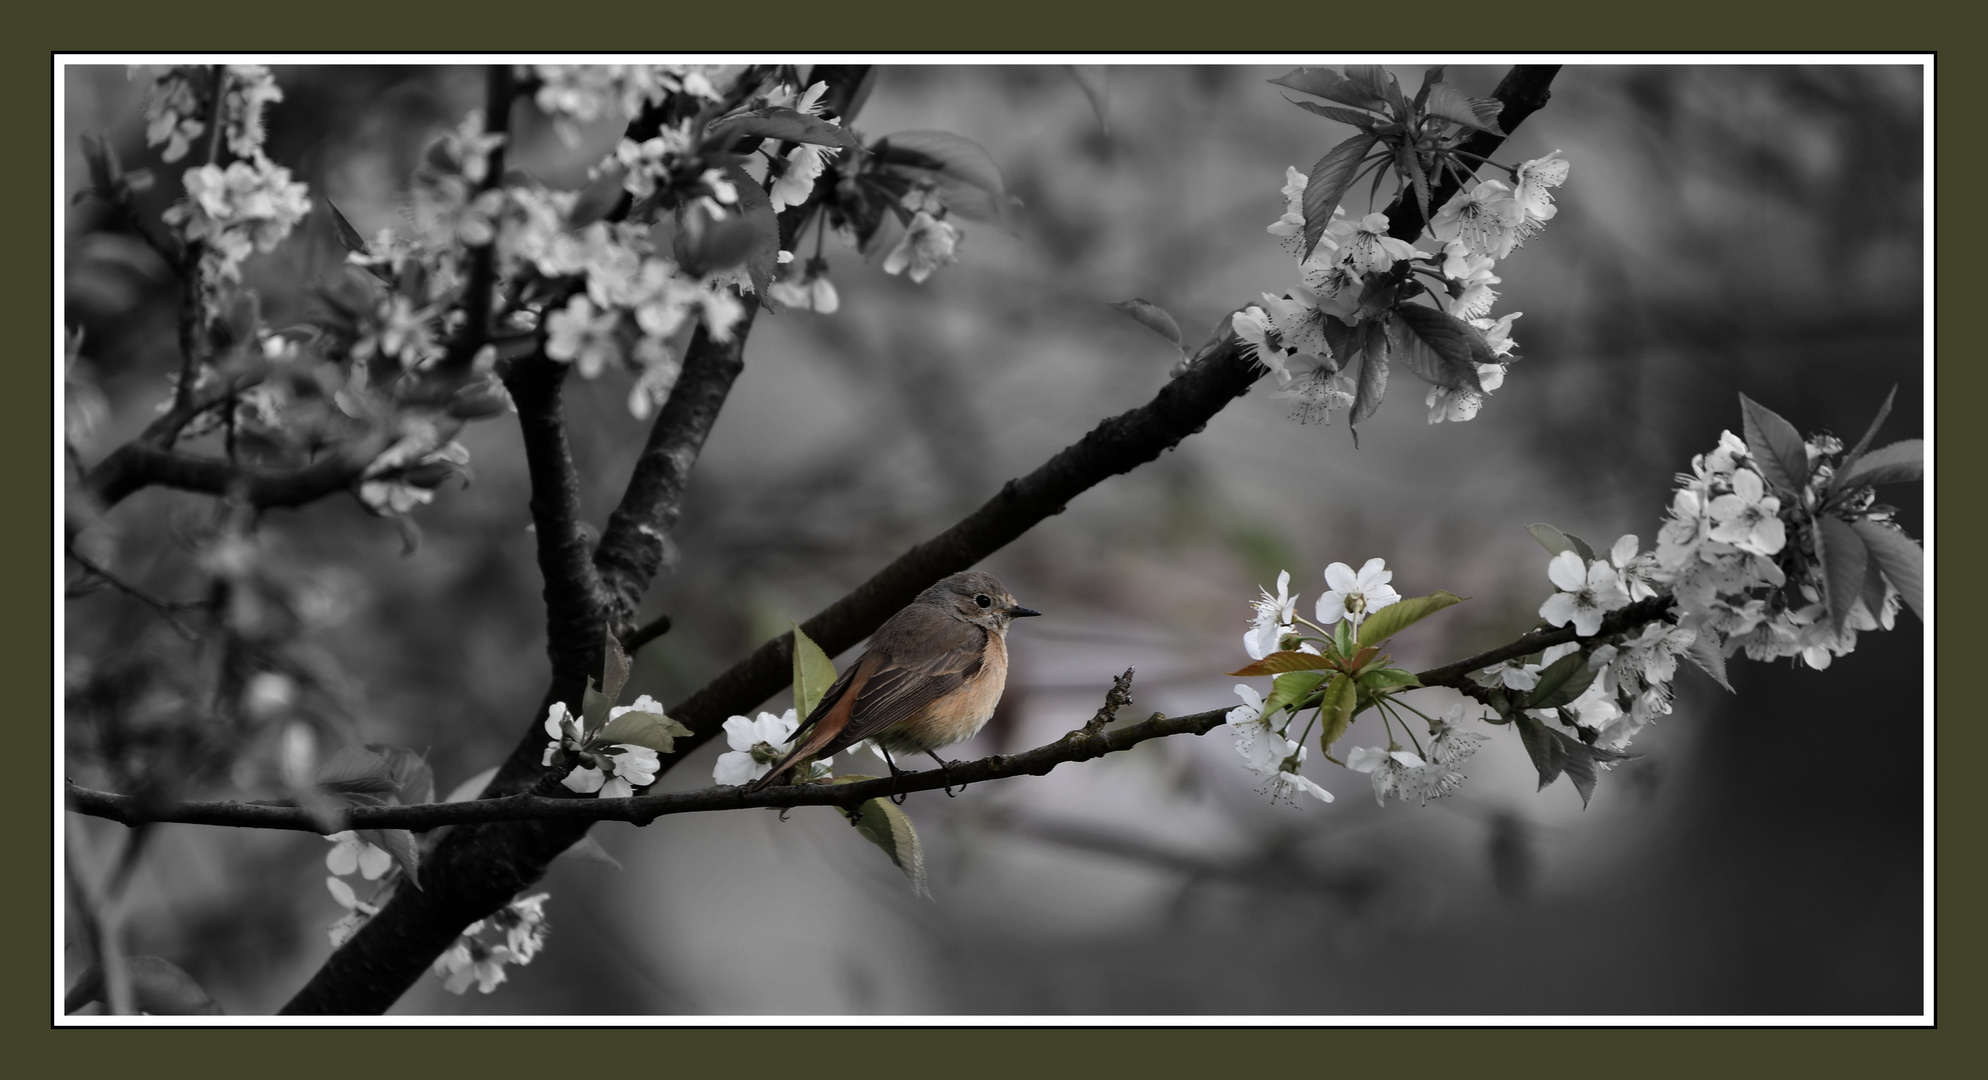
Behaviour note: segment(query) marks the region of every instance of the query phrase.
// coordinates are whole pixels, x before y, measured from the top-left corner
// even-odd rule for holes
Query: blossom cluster
[[[1795,656],[1817,670],[1855,649],[1858,632],[1891,628],[1904,597],[1888,575],[1879,575],[1881,588],[1865,586],[1846,604],[1847,616],[1838,623],[1828,619],[1822,530],[1826,519],[1894,536],[1909,545],[1868,487],[1829,497],[1843,447],[1836,438],[1820,434],[1805,441],[1801,451],[1807,467],[1792,498],[1777,496],[1745,440],[1727,431],[1713,451],[1693,457],[1691,472],[1680,474],[1656,552],[1659,578],[1674,595],[1682,624],[1716,639],[1726,657],[1742,650],[1755,661]]]
[[[535,65],[518,69],[519,76],[536,81],[534,101],[540,110],[554,119],[559,132],[570,141],[578,141],[580,126],[613,117],[632,119],[673,94],[681,93],[716,103],[723,98],[717,88],[718,69],[704,65]]]
[[[1347,756],[1346,767],[1353,772],[1369,775],[1377,804],[1385,805],[1386,799],[1415,800],[1420,805],[1456,792],[1467,777],[1460,768],[1476,753],[1485,736],[1461,729],[1466,710],[1462,704],[1453,705],[1445,718],[1430,721],[1431,740],[1423,755],[1398,747],[1355,747]]]
[[[1480,334],[1494,362],[1475,364],[1479,388],[1432,386],[1425,400],[1429,423],[1470,420],[1480,411],[1486,395],[1502,385],[1514,347],[1511,325],[1522,313],[1514,312],[1493,319],[1497,264],[1556,214],[1551,190],[1565,181],[1569,166],[1558,150],[1513,169],[1514,183],[1488,178],[1457,194],[1432,215],[1427,233],[1443,247],[1435,254],[1389,235],[1390,221],[1383,212],[1355,218],[1336,206],[1312,253],[1300,266],[1301,283],[1280,296],[1270,293],[1232,317],[1231,327],[1251,354],[1276,375],[1279,396],[1294,401],[1301,420],[1321,420],[1355,403],[1356,384],[1340,371],[1354,358],[1336,355],[1330,339],[1372,318],[1387,306],[1372,307],[1369,286],[1405,263],[1442,287],[1441,308]],[[1305,234],[1304,197],[1310,179],[1296,168],[1286,167],[1286,213],[1266,228],[1294,255],[1302,255]]]
[[[488,994],[507,979],[506,964],[528,965],[542,949],[548,928],[542,909],[550,894],[540,893],[517,898],[489,917],[472,923],[433,963],[430,971],[443,980],[446,991],[462,995],[473,981],[482,993]]]
[[[271,251],[311,209],[307,186],[291,180],[289,170],[271,162],[263,152],[263,109],[283,98],[268,69],[258,65],[229,65],[212,74],[175,66],[155,79],[146,110],[147,145],[161,147],[161,159],[172,163],[188,155],[192,140],[206,133],[210,109],[221,123],[219,144],[237,159],[224,164],[215,159],[188,169],[183,177],[187,199],[167,209],[162,217],[190,245],[199,245],[202,285],[212,291],[224,281],[239,282],[241,264],[253,251]],[[219,109],[212,107],[218,92]]]
[[[660,770],[660,755],[652,748],[630,744],[603,745],[582,733],[580,725],[562,702],[553,702],[543,727],[551,738],[542,756],[542,766],[550,767],[564,754],[571,754],[577,762],[559,782],[573,792],[607,798],[624,798],[633,795],[635,789],[653,783]],[[661,704],[648,695],[640,695],[632,705],[612,707],[608,713],[607,722],[632,712],[664,713]]]

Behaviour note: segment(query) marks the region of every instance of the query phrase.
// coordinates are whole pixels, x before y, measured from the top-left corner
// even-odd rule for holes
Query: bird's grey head
[[[952,575],[934,584],[921,595],[921,601],[939,605],[963,620],[995,630],[1004,631],[1013,618],[1041,615],[1038,611],[1019,605],[1006,587],[990,574],[978,571],[969,571]]]

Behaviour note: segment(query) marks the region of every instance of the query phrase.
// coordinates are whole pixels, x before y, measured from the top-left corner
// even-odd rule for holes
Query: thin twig
[[[65,545],[65,554],[80,565],[86,573],[119,591],[153,608],[185,639],[191,642],[199,642],[200,636],[178,618],[176,613],[181,610],[197,610],[208,606],[202,601],[169,601],[127,582],[79,552],[71,545]],[[87,594],[71,592],[70,597]]]

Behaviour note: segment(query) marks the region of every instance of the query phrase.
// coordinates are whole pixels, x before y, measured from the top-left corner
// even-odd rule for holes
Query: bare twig
[[[155,609],[186,641],[198,641],[200,636],[178,618],[178,611],[205,608],[208,604],[198,601],[169,601],[127,582],[79,552],[71,545],[65,545],[65,553],[88,574],[119,591]],[[82,592],[70,592],[69,596],[86,595]]]

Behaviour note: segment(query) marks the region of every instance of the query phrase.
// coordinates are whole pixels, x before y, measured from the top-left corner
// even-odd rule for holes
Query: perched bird
[[[747,789],[754,792],[772,784],[800,759],[831,755],[863,739],[874,739],[896,772],[890,753],[925,752],[945,767],[933,750],[972,738],[990,719],[1004,690],[1008,663],[1005,634],[1012,619],[1042,614],[1020,605],[997,579],[981,571],[953,574],[931,586],[877,629],[861,657],[838,677],[797,730],[795,748]]]

